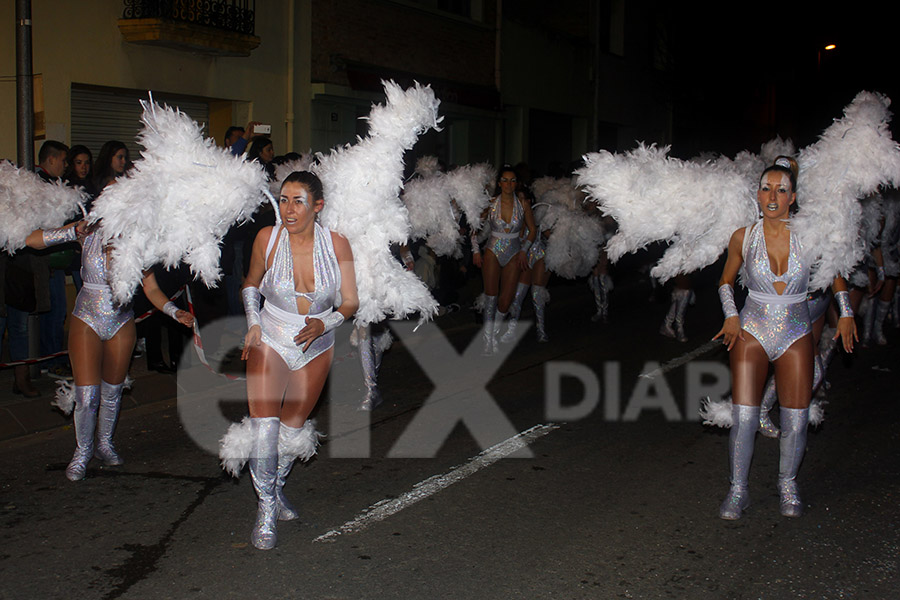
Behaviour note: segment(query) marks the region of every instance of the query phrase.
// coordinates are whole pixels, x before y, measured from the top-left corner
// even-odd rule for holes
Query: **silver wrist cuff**
[[[526,239],[523,243],[522,246],[521,251],[525,253],[527,255],[529,251],[533,244],[534,243],[530,240]]]
[[[878,281],[884,281],[885,279],[885,268],[882,266],[877,266],[876,269],[876,273]]]
[[[849,292],[847,291],[841,291],[834,294],[835,299],[838,305],[840,313],[840,318],[852,317],[855,316],[851,307]]]
[[[248,327],[248,329],[255,325],[260,325],[260,305],[261,295],[259,289],[255,287],[245,287],[242,291],[242,296]]]
[[[168,301],[161,310],[161,311],[173,319],[173,320],[178,321],[177,317],[177,313],[180,309],[172,301]]]
[[[42,240],[44,245],[48,247],[64,243],[77,241],[77,237],[76,228],[74,227],[63,227],[54,229],[42,230]]]
[[[729,284],[723,284],[718,289],[720,300],[725,318],[729,318],[739,316],[734,299],[734,292],[733,287]]]
[[[325,316],[321,319],[325,327],[324,333],[327,333],[339,327],[344,321],[344,316],[340,312],[333,310],[332,312]]]

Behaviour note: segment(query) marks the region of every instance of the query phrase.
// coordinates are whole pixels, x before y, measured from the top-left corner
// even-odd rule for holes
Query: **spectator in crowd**
[[[115,140],[111,140],[104,143],[99,153],[93,169],[93,182],[95,190],[99,191],[116,178],[122,175],[131,167],[131,163],[128,148],[123,142]]]
[[[48,278],[49,300],[49,311],[42,313],[39,318],[40,328],[40,355],[46,356],[64,351],[65,321],[68,310],[65,283],[66,272],[75,257],[75,244],[66,244],[52,249],[37,253],[39,263],[43,263],[49,270],[45,272]],[[69,148],[58,141],[48,140],[41,147],[38,157],[39,163],[36,169],[37,174],[48,183],[61,180],[67,169]],[[65,356],[61,356],[42,362],[42,371],[55,378],[68,380],[72,379],[71,369]]]

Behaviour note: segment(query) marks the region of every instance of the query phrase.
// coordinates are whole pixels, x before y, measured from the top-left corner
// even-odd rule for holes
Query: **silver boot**
[[[759,416],[760,408],[756,407],[733,404],[732,409],[733,421],[729,441],[730,477],[730,489],[719,510],[719,514],[722,519],[731,520],[739,519],[744,511],[750,506],[750,498],[748,489],[749,473],[754,447],[755,435],[759,425]]]
[[[872,339],[877,345],[886,345],[887,341],[883,329],[885,319],[891,307],[891,303],[879,299],[876,304],[874,312]]]
[[[75,407],[73,413],[73,421],[76,437],[76,448],[73,457],[66,470],[66,475],[69,480],[76,481],[83,479],[85,475],[87,465],[93,456],[94,436],[96,426],[98,409],[100,401],[100,386],[96,385],[75,387]]]
[[[522,304],[531,284],[518,283],[516,293],[508,312],[509,316],[508,327],[506,331],[499,341],[502,343],[511,343],[515,338],[515,331],[517,327],[517,323],[521,313]]]
[[[593,275],[589,277],[589,286],[593,293],[597,312],[591,319],[594,322],[598,322],[607,323],[609,293],[611,278],[606,274],[598,275]]]
[[[280,422],[279,417],[268,417],[266,418],[252,418],[252,444],[249,462],[249,467],[254,487],[258,496],[258,510],[256,522],[251,535],[251,542],[254,547],[261,550],[274,548],[277,540],[276,529],[277,510],[276,489],[276,480],[278,468],[278,449]]]
[[[97,440],[93,456],[103,461],[106,466],[117,466],[125,463],[117,453],[113,444],[112,439],[119,415],[124,383],[113,385],[101,380],[101,387],[97,426]]]
[[[549,295],[545,287],[534,285],[532,287],[532,298],[536,321],[537,341],[543,343],[548,341],[549,339],[546,333],[545,324],[545,308]]]
[[[492,355],[497,352],[497,342],[494,331],[494,325],[498,296],[485,296],[484,304],[483,323],[483,349],[482,354],[486,356]]]
[[[381,359],[381,353],[377,347],[376,341],[371,329],[371,325],[358,328],[358,346],[361,365],[365,381],[366,393],[358,408],[362,411],[372,411],[383,402],[377,383]]]
[[[686,289],[677,289],[672,293],[676,300],[676,312],[674,320],[674,324],[675,338],[680,342],[687,342],[688,340],[684,330],[684,323],[686,311],[690,303],[693,291]]]
[[[781,414],[782,431],[780,441],[779,473],[777,486],[781,497],[780,513],[786,517],[798,517],[802,515],[803,507],[799,495],[796,479],[798,471],[806,450],[807,432],[809,417],[809,409],[792,409],[781,407]]]
[[[676,333],[673,327],[674,321],[678,306],[674,291],[673,290],[669,308],[663,323],[660,328],[659,333],[668,337],[674,338],[676,337]]]
[[[778,427],[773,423],[769,414],[777,399],[777,395],[774,375],[768,379],[764,392],[760,408],[759,430],[762,435],[769,438],[778,438],[780,433]]]
[[[296,509],[285,496],[283,490],[286,480],[296,460],[307,461],[315,454],[318,443],[318,436],[313,421],[307,421],[301,428],[294,428],[281,423],[279,432],[278,445],[278,462],[275,489],[277,512],[277,519],[285,521],[298,519],[299,515]]]

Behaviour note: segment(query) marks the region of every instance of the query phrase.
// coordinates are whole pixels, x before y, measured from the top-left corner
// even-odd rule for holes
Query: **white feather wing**
[[[419,135],[431,128],[437,128],[441,119],[437,115],[438,101],[430,87],[417,84],[405,91],[393,82],[384,82],[387,104],[374,106],[368,118],[370,126],[368,135],[353,145],[336,149],[327,155],[317,155],[318,163],[311,168],[323,181],[326,203],[320,217],[322,225],[347,237],[353,251],[360,305],[355,320],[360,325],[377,322],[389,316],[400,318],[418,311],[424,317],[429,317],[437,311],[437,304],[425,285],[413,274],[405,270],[390,254],[390,244],[406,242],[410,234],[408,211],[399,198],[403,183],[403,153],[412,147]]]
[[[862,210],[858,200],[876,191],[879,185],[900,185],[900,148],[891,137],[888,126],[891,118],[889,98],[879,94],[863,91],[844,110],[844,116],[836,120],[825,130],[816,143],[803,149],[799,154],[798,212],[792,219],[791,228],[798,232],[808,259],[812,262],[814,271],[810,285],[810,289],[825,289],[838,274],[847,276],[864,254],[864,244],[859,234]]]
[[[615,261],[625,254],[636,251],[653,242],[667,240],[672,242],[650,274],[664,281],[680,273],[689,273],[709,265],[721,255],[734,231],[753,222],[756,217],[756,205],[750,182],[730,163],[698,164],[667,157],[668,148],[641,145],[634,150],[618,155],[603,151],[585,155],[586,165],[577,172],[577,180],[604,214],[612,216],[618,224],[618,232],[609,240],[607,251],[611,260]]]
[[[59,227],[76,214],[80,203],[85,199],[80,189],[67,187],[62,182],[50,183],[44,181],[34,172],[18,168],[6,161],[0,161],[0,232],[0,248],[11,254],[24,247],[26,237],[36,229],[47,229]]]
[[[221,276],[219,265],[221,240],[234,221],[246,220],[265,198],[266,184],[265,175],[258,166],[215,146],[213,140],[204,138],[198,124],[177,109],[151,102],[142,102],[144,127],[138,139],[145,149],[130,174],[107,187],[94,203],[91,220],[100,221],[103,238],[111,243],[110,282],[116,301],[128,303],[142,277],[142,272],[158,262],[172,267],[183,260],[195,275],[211,288]]]

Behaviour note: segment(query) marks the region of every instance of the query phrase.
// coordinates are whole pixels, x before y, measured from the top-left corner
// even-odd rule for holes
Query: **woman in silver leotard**
[[[482,269],[485,299],[484,306],[484,354],[489,355],[497,352],[497,329],[494,324],[496,316],[498,324],[504,319],[515,295],[520,272],[528,268],[527,254],[535,239],[536,229],[530,203],[521,195],[516,193],[517,179],[516,174],[512,167],[504,166],[499,170],[498,179],[500,194],[493,198],[484,215],[491,233],[482,255],[473,233],[473,264]],[[520,242],[520,231],[526,226],[529,232],[525,242]]]
[[[317,403],[329,371],[333,354],[334,329],[356,312],[358,302],[352,252],[347,239],[320,226],[315,219],[324,206],[322,183],[314,174],[305,171],[292,173],[283,181],[279,202],[280,226],[262,228],[254,243],[249,270],[242,292],[248,323],[242,358],[247,361],[247,386],[251,448],[249,458],[250,473],[259,499],[257,519],[250,540],[257,549],[269,549],[276,545],[276,521],[296,519],[299,515],[282,493],[285,480],[296,458],[307,459],[314,454],[318,435],[307,418]],[[260,298],[265,296],[265,305],[260,312]]]
[[[814,355],[807,295],[809,268],[802,252],[802,240],[788,228],[790,209],[796,200],[796,162],[779,157],[775,164],[763,172],[757,197],[762,219],[754,226],[737,230],[732,236],[719,290],[726,319],[716,338],[722,337],[730,352],[733,394],[732,416],[733,422],[730,435],[731,487],[719,510],[722,519],[738,519],[750,503],[747,485],[755,435],[759,425],[760,401],[770,362],[774,364],[777,390],[782,407],[778,487],[781,498],[781,515],[799,517],[803,511],[796,484],[796,476],[805,450],[813,374]],[[838,326],[846,351],[852,351],[855,328],[843,279],[836,279],[832,288],[843,311]],[[733,285],[743,265],[745,282],[751,293],[739,315],[734,304]]]
[[[26,240],[28,246],[39,249],[58,244],[79,241],[83,244],[81,274],[84,284],[77,296],[70,324],[68,344],[74,379],[74,410],[73,419],[77,445],[72,459],[66,470],[67,477],[73,481],[82,480],[91,457],[97,457],[110,467],[123,463],[112,442],[121,404],[122,392],[136,338],[134,316],[130,305],[120,306],[115,304],[108,284],[107,253],[100,235],[88,232],[83,222],[58,229],[32,232]],[[159,288],[151,271],[143,279],[144,292],[153,305],[187,327],[193,326],[193,316],[172,303]]]

